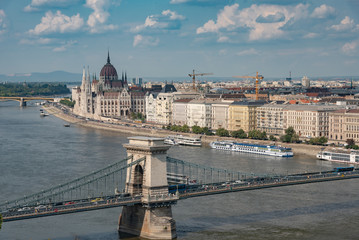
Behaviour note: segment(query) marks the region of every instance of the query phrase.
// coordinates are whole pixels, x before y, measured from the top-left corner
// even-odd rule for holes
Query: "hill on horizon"
[[[81,82],[82,76],[82,74],[75,73],[71,73],[64,71],[52,71],[54,72],[42,73],[36,72],[32,73],[28,73],[22,74],[23,73],[7,75],[0,74],[0,82]]]
[[[22,73],[10,74],[6,75],[4,74],[0,74],[0,83],[3,82],[60,82],[68,83],[81,82],[82,80],[82,73],[72,73],[64,71],[59,70],[46,73],[41,73],[37,72],[31,73]],[[142,77],[145,82],[169,82],[167,83],[176,82],[190,82],[193,80],[187,76],[181,77]],[[325,76],[321,77],[315,76],[312,77],[308,76],[310,80],[349,80],[353,79],[355,81],[359,80],[359,76]],[[195,80],[200,81],[240,81],[245,79],[241,79],[229,77],[212,77],[206,76],[204,77],[199,77]],[[284,77],[281,78],[277,77],[265,77],[264,80],[274,81],[283,80],[286,78]],[[299,80],[303,77],[292,77],[293,80]],[[131,78],[129,77],[127,82],[131,82]]]

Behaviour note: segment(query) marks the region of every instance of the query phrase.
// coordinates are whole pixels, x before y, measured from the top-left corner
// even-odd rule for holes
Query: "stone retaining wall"
[[[82,120],[79,119],[67,114],[63,113],[63,111],[51,106],[47,106],[43,107],[48,111],[48,113],[60,118],[70,123],[75,124],[81,126],[104,130],[120,132],[128,134],[148,136],[163,137],[170,135],[175,135],[176,133],[167,130],[161,129],[153,129],[138,127],[131,127],[113,124]],[[303,144],[290,144],[278,142],[276,144],[284,147],[288,147],[292,148],[294,154],[303,154],[315,158],[317,153],[323,148],[323,146],[319,146]],[[225,138],[221,138],[217,136],[210,136],[202,135],[202,143],[206,146],[208,146],[210,142],[218,140],[231,140],[239,142],[243,142],[261,144],[265,145],[275,143],[272,141],[268,141],[247,139]],[[186,136],[198,136],[198,135],[186,133],[177,133]]]

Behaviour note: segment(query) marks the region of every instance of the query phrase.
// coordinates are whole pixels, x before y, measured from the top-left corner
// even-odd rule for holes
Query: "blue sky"
[[[110,50],[111,62],[119,72],[126,71],[130,77],[186,77],[194,68],[199,72],[210,72],[219,77],[253,74],[258,71],[265,77],[286,77],[291,70],[293,76],[359,76],[359,0],[353,0],[231,0],[15,0],[0,0],[0,74],[8,74],[38,72],[48,72],[60,70],[81,74],[83,65],[90,65],[90,71],[98,75],[107,58],[107,50]]]

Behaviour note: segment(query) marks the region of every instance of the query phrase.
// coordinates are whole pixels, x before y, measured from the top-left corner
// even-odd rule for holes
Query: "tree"
[[[72,108],[74,107],[75,103],[75,101],[71,101],[68,99],[64,99],[60,100],[60,103],[68,106]]]
[[[204,134],[207,135],[214,135],[211,130],[207,127],[203,127],[205,128],[202,128]]]
[[[268,139],[267,136],[266,132],[264,131],[262,132],[261,132],[259,136],[261,140],[267,140]]]
[[[267,135],[265,131],[261,132],[260,130],[252,130],[248,132],[248,138],[257,139],[265,140],[267,139]]]
[[[172,131],[178,132],[181,131],[181,126],[176,125],[172,125],[170,129]]]
[[[244,139],[242,138],[247,138],[247,134],[245,133],[243,129],[238,129],[240,130],[234,131],[231,132],[231,136],[235,138],[239,138]]]
[[[201,127],[197,126],[192,126],[192,132],[196,134],[202,134],[203,133],[203,129]]]
[[[189,126],[185,124],[185,125],[182,126],[181,129],[182,132],[189,132],[190,130]]]
[[[280,139],[282,142],[295,143],[299,142],[299,137],[296,133],[293,127],[288,127],[285,131],[286,134],[281,136]]]
[[[355,144],[355,143],[354,139],[347,139],[346,142],[348,146],[356,145]]]
[[[309,140],[309,144],[316,145],[324,145],[328,141],[326,137],[322,136],[324,137],[320,137],[312,138]]]
[[[346,148],[351,149],[353,149],[358,150],[359,148],[359,146],[355,144],[355,143],[354,139],[347,139],[346,142],[347,144]]]
[[[223,128],[219,128],[218,130],[217,128],[216,135],[217,135],[221,137],[229,137],[229,131]]]
[[[270,141],[277,141],[278,140],[274,135],[270,135],[269,138]]]

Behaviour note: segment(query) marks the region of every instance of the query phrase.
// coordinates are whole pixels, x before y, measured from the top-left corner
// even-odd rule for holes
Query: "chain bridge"
[[[128,157],[89,174],[59,185],[10,201],[0,204],[0,211],[4,222],[89,211],[107,208],[123,207],[119,222],[119,232],[150,238],[172,239],[176,237],[176,231],[175,222],[172,217],[171,207],[180,200],[216,194],[244,191],[311,183],[359,178],[359,169],[349,168],[338,171],[332,171],[279,175],[255,173],[248,173],[216,168],[192,163],[188,161],[172,158],[166,155],[169,146],[163,144],[163,138],[135,137],[129,137],[129,144],[124,145],[127,150]]]

